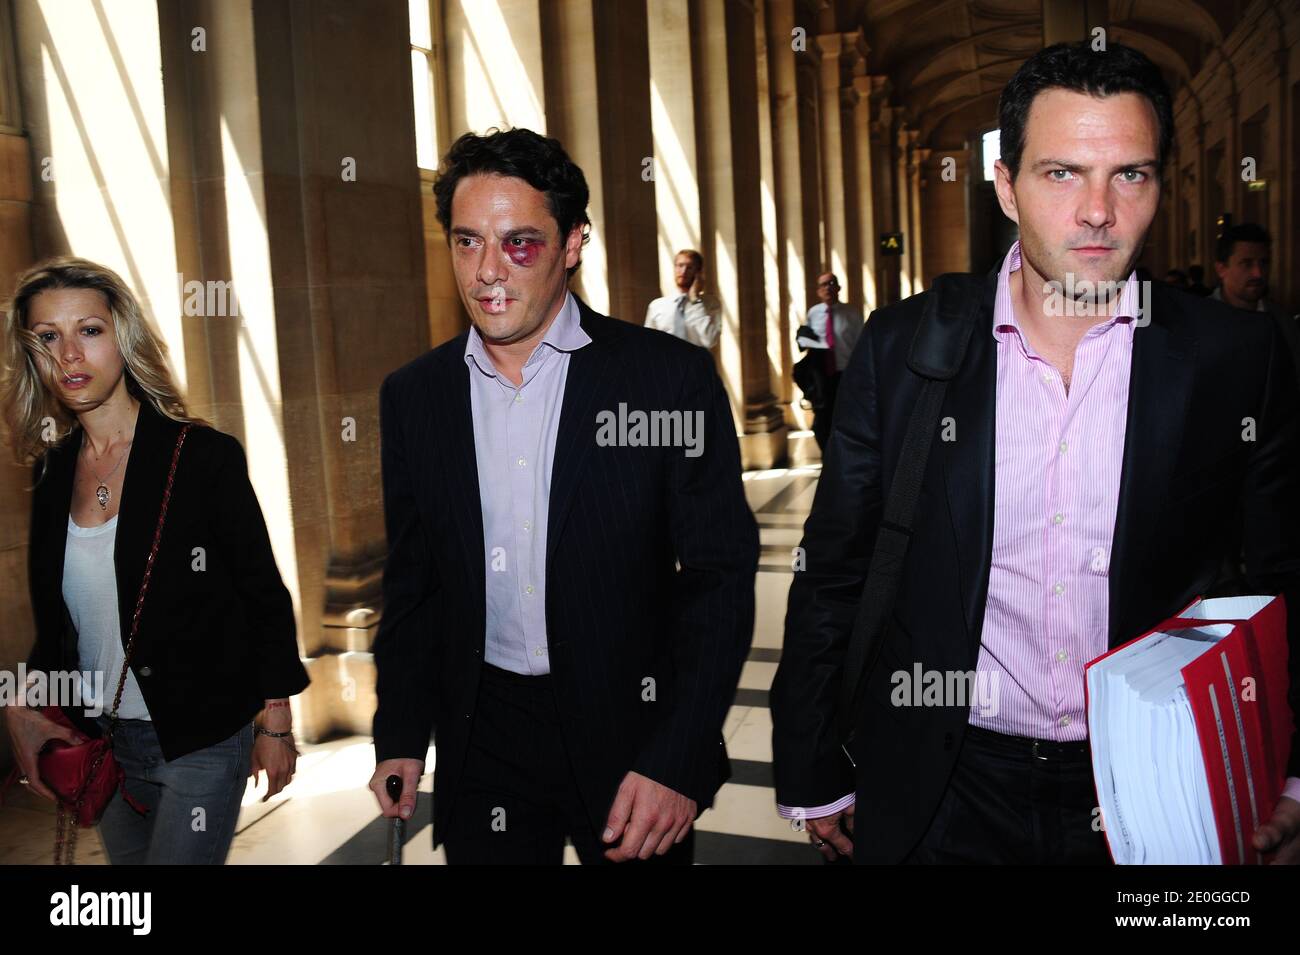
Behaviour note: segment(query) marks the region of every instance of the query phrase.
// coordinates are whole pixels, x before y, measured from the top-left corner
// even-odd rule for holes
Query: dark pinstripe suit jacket
[[[668,335],[599,315],[578,300],[582,327],[592,340],[570,358],[555,452],[550,496],[545,598],[550,664],[566,741],[595,831],[601,831],[618,785],[628,771],[637,771],[707,806],[730,773],[721,731],[751,641],[758,545],[756,524],[743,495],[738,447],[727,398],[709,352]],[[384,575],[384,610],[374,646],[378,703],[373,727],[377,759],[425,756],[432,730],[436,743],[434,846],[443,838],[466,750],[485,642],[485,552],[465,351],[467,332],[390,374],[379,391],[385,516],[390,552]],[[617,413],[621,402],[630,410],[704,412],[703,453],[687,457],[682,447],[605,446],[596,442],[601,411]],[[654,699],[646,699],[646,679],[654,680]]]

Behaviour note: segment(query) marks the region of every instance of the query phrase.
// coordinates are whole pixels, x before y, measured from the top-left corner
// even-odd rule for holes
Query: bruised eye
[[[513,236],[506,239],[503,246],[513,263],[522,266],[531,266],[536,262],[543,243],[537,239],[525,236]]]

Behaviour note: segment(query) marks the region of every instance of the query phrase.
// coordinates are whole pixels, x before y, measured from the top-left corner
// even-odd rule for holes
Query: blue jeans
[[[164,760],[153,724],[146,720],[119,720],[114,740],[114,755],[125,772],[127,792],[150,811],[142,817],[117,791],[97,826],[110,864],[224,864],[232,841],[250,768],[254,736],[251,722],[226,740],[168,762]],[[107,715],[97,718],[102,730],[108,727]]]

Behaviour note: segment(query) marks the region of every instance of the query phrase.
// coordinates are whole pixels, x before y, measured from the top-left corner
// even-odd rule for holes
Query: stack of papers
[[[1086,669],[1089,733],[1098,798],[1112,856],[1119,864],[1249,864],[1261,861],[1250,843],[1257,826],[1269,817],[1281,791],[1292,720],[1287,705],[1285,606],[1281,596],[1201,599],[1155,629],[1089,663]]]

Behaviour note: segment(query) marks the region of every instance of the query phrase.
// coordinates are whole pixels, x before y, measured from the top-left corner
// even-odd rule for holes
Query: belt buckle
[[[1045,755],[1040,755],[1039,750],[1039,746],[1042,741],[1034,738],[1032,748],[1032,754],[1034,758],[1045,760],[1046,761],[1051,759]]]

